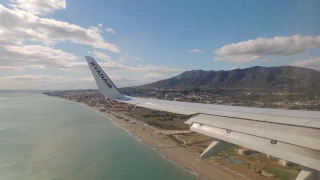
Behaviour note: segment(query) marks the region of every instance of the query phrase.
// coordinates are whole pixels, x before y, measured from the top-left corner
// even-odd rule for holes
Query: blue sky
[[[226,70],[256,66],[271,66],[292,65],[320,69],[320,19],[320,12],[316,10],[320,5],[320,1],[314,0],[303,0],[299,1],[285,0],[256,1],[252,0],[244,1],[170,1],[92,0],[88,1],[64,0],[41,1],[37,0],[26,2],[22,0],[12,1],[0,0],[0,21],[1,42],[3,46],[0,50],[2,54],[0,58],[0,89],[63,89],[96,88],[91,76],[85,64],[84,55],[90,55],[96,58],[102,65],[106,72],[115,82],[119,87],[146,83],[172,76],[187,70],[197,69],[212,70]]]

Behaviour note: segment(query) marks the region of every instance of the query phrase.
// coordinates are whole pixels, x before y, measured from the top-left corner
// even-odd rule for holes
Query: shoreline
[[[222,179],[227,180],[244,179],[244,178],[236,174],[222,168],[206,160],[201,160],[200,155],[191,151],[186,148],[180,146],[173,140],[161,134],[157,134],[156,131],[157,129],[151,126],[144,124],[133,124],[132,122],[123,120],[108,112],[101,112],[98,106],[90,106],[82,102],[78,102],[71,100],[61,98],[61,99],[80,104],[84,107],[92,110],[104,116],[105,118],[110,120],[119,127],[123,129],[138,140],[151,148],[155,150],[168,160],[179,166],[186,171],[200,178],[198,179],[218,180]]]

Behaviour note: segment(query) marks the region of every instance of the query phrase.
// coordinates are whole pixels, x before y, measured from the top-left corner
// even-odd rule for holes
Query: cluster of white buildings
[[[237,150],[239,155],[250,155],[256,152],[257,151],[251,150],[253,149],[242,147],[244,148],[241,148]],[[289,166],[293,165],[293,163],[289,161],[282,159],[278,159],[278,163],[281,165],[285,166]],[[270,155],[266,154],[267,157],[270,158],[274,158]]]

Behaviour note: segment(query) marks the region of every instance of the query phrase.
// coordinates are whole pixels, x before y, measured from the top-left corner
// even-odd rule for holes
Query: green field
[[[272,167],[267,167],[263,168],[264,170],[273,174],[279,179],[286,180],[295,180],[296,176],[297,178],[298,173],[297,171],[291,170],[285,170]]]
[[[141,109],[130,113],[130,117],[131,116],[136,119],[144,122],[148,124],[156,127],[160,129],[169,130],[189,130],[189,125],[185,124],[184,122],[189,119],[189,116],[176,114],[174,113],[167,112],[157,111],[146,109]]]

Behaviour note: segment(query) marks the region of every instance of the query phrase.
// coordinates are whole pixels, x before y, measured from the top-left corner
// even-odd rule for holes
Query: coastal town
[[[263,91],[245,90],[223,89],[197,90],[164,90],[152,89],[138,90],[126,89],[123,93],[139,97],[161,99],[177,101],[190,102],[227,105],[236,106],[271,108],[299,109],[310,110],[320,110],[320,92],[316,91],[309,91],[311,92],[303,91],[302,92],[296,91]]]
[[[148,136],[160,137],[174,141],[178,145],[199,156],[213,140],[213,138],[190,131],[188,125],[183,123],[192,116],[181,115],[167,112],[156,111],[106,99],[96,90],[73,90],[71,91],[60,91],[46,92],[45,94],[62,98],[72,101],[85,104],[89,107],[97,109],[102,113],[107,113],[131,125],[141,126],[140,130],[146,132]],[[242,92],[238,93],[227,91],[199,91],[189,91],[185,92],[145,90],[141,91],[134,90],[122,89],[123,93],[138,97],[164,99],[166,100],[194,102],[212,104],[219,104],[258,107],[264,107],[277,104],[277,107],[285,108],[308,109],[315,109],[320,107],[320,100],[318,95],[311,95],[312,99],[307,96],[298,93],[286,92]],[[240,178],[245,179],[295,179],[302,167],[285,160],[255,151],[249,148],[232,145],[230,148],[206,160],[212,165],[231,173]],[[285,103],[265,102],[263,97],[279,97],[284,96],[292,96],[291,104],[284,106]],[[260,101],[254,100],[258,97],[260,97]],[[298,101],[296,96],[301,97]]]
[[[119,90],[121,90],[123,94],[136,97],[160,99],[166,100],[177,101],[201,103],[214,104],[249,107],[272,108],[311,110],[320,111],[320,91],[301,91],[303,92],[295,91],[264,91],[244,90],[222,89],[198,90],[191,90],[145,89],[124,88]],[[76,99],[83,102],[92,103],[108,104],[102,95],[96,90],[76,90],[72,91],[63,91],[51,92],[50,95],[59,96],[59,97]]]

